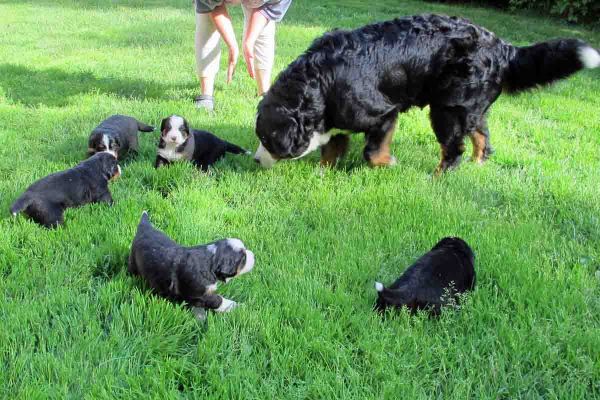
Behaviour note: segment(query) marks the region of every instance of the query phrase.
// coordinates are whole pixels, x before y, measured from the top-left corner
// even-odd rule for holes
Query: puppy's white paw
[[[393,166],[397,165],[397,160],[395,156],[390,156],[390,161],[388,165],[391,166]]]
[[[222,313],[226,312],[229,312],[238,306],[236,302],[228,299],[223,298],[223,300],[220,306],[216,309],[213,311]]]

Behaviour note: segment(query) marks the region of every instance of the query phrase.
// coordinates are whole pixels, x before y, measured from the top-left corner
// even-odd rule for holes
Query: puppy
[[[474,289],[475,283],[474,254],[469,246],[462,239],[454,237],[448,237],[441,240],[427,253],[420,258],[410,267],[404,273],[394,284],[387,288],[377,281],[375,286],[378,296],[375,306],[376,310],[383,311],[388,307],[406,307],[413,313],[420,309],[428,309],[435,315],[439,314],[442,306],[452,299],[456,300],[458,294]]]
[[[567,77],[585,68],[600,67],[600,52],[579,39],[558,39],[521,47],[503,41],[493,33],[465,19],[440,15],[424,14],[405,17],[369,25],[353,30],[334,30],[315,40],[311,46],[282,72],[258,105],[256,132],[260,142],[254,158],[264,167],[270,167],[279,160],[300,158],[321,147],[321,164],[332,165],[343,155],[348,145],[349,135],[331,135],[337,129],[364,133],[366,144],[362,154],[371,166],[386,166],[396,164],[390,149],[398,115],[415,106],[422,108],[429,105],[431,124],[441,149],[441,159],[436,174],[458,166],[465,149],[464,141],[467,136],[473,144],[472,161],[482,164],[492,153],[487,122],[487,112],[502,92],[513,93],[548,84]]]
[[[240,239],[226,239],[199,246],[185,247],[179,245],[160,231],[154,228],[150,222],[147,212],[143,212],[131,249],[129,260],[129,273],[143,277],[153,289],[161,296],[173,301],[180,302],[184,301],[191,306],[211,309],[217,312],[228,312],[236,306],[235,302],[216,294],[218,282],[226,282],[235,277],[253,270],[255,260],[253,252],[247,250]]]
[[[188,123],[182,116],[172,115],[162,120],[161,125],[161,135],[155,164],[155,168],[180,160],[187,160],[192,162],[203,171],[207,171],[209,167],[224,156],[228,152],[234,154],[252,154],[238,146],[221,139],[209,132],[190,129]]]
[[[137,153],[139,149],[138,138],[138,131],[149,132],[154,131],[154,127],[145,124],[132,117],[123,115],[113,115],[100,123],[91,133],[88,140],[88,155],[91,156],[99,152],[108,152],[121,159],[130,151]]]
[[[63,223],[63,213],[66,208],[76,207],[90,203],[105,202],[112,206],[113,200],[108,185],[109,181],[120,176],[121,170],[116,158],[111,154],[104,152],[95,155],[82,162],[73,168],[60,172],[52,174],[37,181],[33,184],[15,201],[10,210],[15,217],[21,210],[29,217],[39,224],[51,229]]]

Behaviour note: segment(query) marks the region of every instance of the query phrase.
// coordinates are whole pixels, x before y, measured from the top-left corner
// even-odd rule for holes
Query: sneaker
[[[212,112],[214,109],[214,100],[213,96],[207,95],[200,95],[196,97],[195,96],[194,102],[196,107],[200,109],[204,108],[208,111]]]

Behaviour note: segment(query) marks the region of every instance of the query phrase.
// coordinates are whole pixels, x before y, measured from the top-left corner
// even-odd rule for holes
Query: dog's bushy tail
[[[139,131],[146,132],[151,132],[155,130],[154,126],[148,125],[140,121],[137,121],[138,129]]]
[[[600,66],[600,52],[583,41],[576,39],[559,39],[539,43],[524,47],[515,47],[509,46],[507,54],[508,62],[503,81],[504,89],[509,92],[517,92],[538,86],[548,84],[567,77],[584,68],[596,68]]]
[[[251,154],[250,152],[234,144],[227,142],[227,144],[226,151],[235,154]]]
[[[20,212],[24,210],[31,205],[32,201],[30,197],[26,194],[24,194],[16,200],[13,204],[10,209],[11,215],[15,216]]]

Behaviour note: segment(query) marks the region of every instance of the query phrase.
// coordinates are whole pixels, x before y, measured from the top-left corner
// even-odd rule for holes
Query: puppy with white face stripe
[[[155,163],[155,168],[182,160],[190,161],[199,168],[205,172],[209,167],[222,158],[226,153],[239,154],[249,154],[251,153],[236,145],[223,140],[209,132],[190,128],[187,121],[183,117],[176,115],[172,115],[162,120],[161,125],[161,135]]]
[[[189,247],[181,246],[152,226],[147,213],[143,212],[131,249],[129,260],[129,273],[141,276],[157,294],[176,302],[183,302],[192,307],[208,308],[216,312],[229,312],[238,304],[215,293],[219,282],[227,282],[235,277],[251,271],[255,263],[254,253],[247,249],[240,239],[223,239],[208,244]]]
[[[139,149],[138,131],[147,132],[153,131],[154,127],[143,123],[130,116],[120,115],[113,115],[100,123],[91,133],[88,140],[88,155],[91,156],[99,152],[108,152],[118,159],[122,159],[128,152],[138,153]]]

